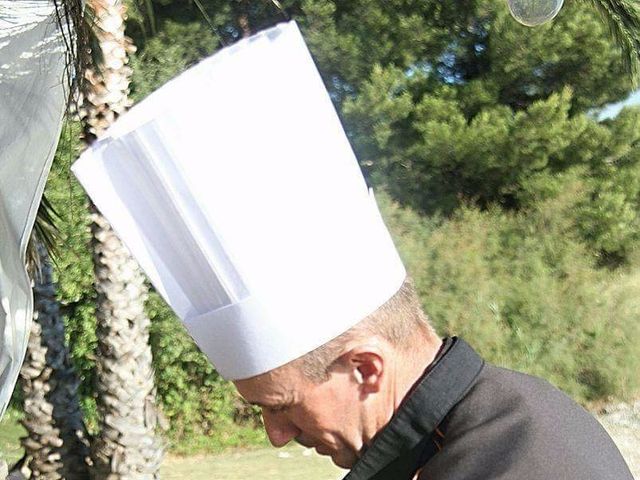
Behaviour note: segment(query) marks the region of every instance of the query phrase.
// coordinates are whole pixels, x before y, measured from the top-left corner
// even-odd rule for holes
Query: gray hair
[[[346,344],[354,339],[371,335],[378,335],[398,349],[408,349],[415,344],[414,338],[435,335],[435,332],[429,321],[428,316],[423,312],[420,301],[411,279],[407,277],[398,291],[391,298],[375,311],[343,334],[292,362],[294,366],[301,370],[304,376],[316,383],[322,383],[329,379],[329,370],[332,364],[343,354]]]

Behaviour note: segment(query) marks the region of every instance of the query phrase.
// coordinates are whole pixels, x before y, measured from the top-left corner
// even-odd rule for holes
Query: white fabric
[[[4,413],[14,387],[26,349],[33,305],[30,283],[24,267],[26,247],[59,137],[65,102],[63,84],[64,62],[64,43],[57,25],[54,4],[51,0],[26,1],[0,0],[0,411],[0,417]]]
[[[231,379],[247,378],[283,365],[338,336],[379,307],[397,291],[405,277],[405,271],[364,179],[335,111],[295,22],[278,26],[224,49],[161,88],[116,122],[105,138],[78,160],[72,168],[91,197],[127,245],[155,285],[184,322],[193,338],[224,377]]]

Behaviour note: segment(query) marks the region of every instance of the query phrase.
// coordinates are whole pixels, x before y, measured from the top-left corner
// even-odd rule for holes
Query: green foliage
[[[58,227],[60,244],[54,262],[54,271],[58,298],[65,321],[66,334],[70,347],[70,352],[81,381],[81,396],[89,427],[94,425],[96,418],[95,404],[93,400],[95,371],[94,352],[97,343],[95,313],[95,292],[93,286],[93,265],[90,249],[90,235],[87,196],[69,169],[81,150],[79,125],[68,122],[64,127],[45,191],[59,216]]]
[[[604,25],[593,10],[577,4],[566,5],[556,21],[534,29],[522,27],[510,18],[503,1],[488,0],[464,5],[453,25],[467,25],[447,31],[448,42],[438,51],[425,52],[407,62],[382,56],[341,105],[342,115],[360,162],[374,184],[385,188],[395,199],[424,213],[450,215],[463,204],[474,204],[482,208],[525,209],[540,201],[558,196],[578,174],[584,186],[582,201],[576,204],[574,222],[588,246],[591,254],[624,262],[637,241],[638,203],[636,148],[639,132],[638,113],[630,110],[612,122],[598,123],[591,111],[626,94],[630,86],[616,47],[611,41]]]
[[[488,359],[497,364],[524,371],[546,378],[582,402],[614,397],[623,398],[632,396],[640,387],[638,345],[640,335],[638,291],[640,276],[632,269],[612,273],[597,268],[580,238],[572,234],[572,211],[580,200],[580,185],[575,185],[559,197],[520,213],[505,213],[497,209],[482,211],[474,207],[462,207],[450,220],[430,224],[410,209],[400,207],[387,196],[378,194],[380,204],[427,311],[441,334],[463,336]]]
[[[635,86],[637,86],[640,64],[640,10],[636,2],[632,0],[591,0],[590,2],[595,8],[606,23],[610,31],[616,42],[621,47],[622,58],[623,62],[634,77],[635,82]]]
[[[525,108],[535,101],[560,91],[566,86],[571,86],[574,93],[572,107],[577,111],[584,111],[621,98],[631,89],[631,80],[621,60],[619,48],[611,40],[606,26],[590,6],[568,1],[554,21],[535,28],[528,28],[514,22],[506,10],[505,2],[489,0],[486,7],[496,13],[487,29],[486,52],[486,71],[474,76],[473,81],[490,82],[497,94],[497,101],[517,109]]]
[[[640,230],[640,219],[638,215],[640,204],[640,152],[637,147],[640,139],[640,109],[624,109],[617,118],[599,126],[601,130],[593,136],[598,145],[593,145],[594,141],[589,142],[591,152],[596,154],[589,159],[592,173],[589,178],[590,194],[580,205],[577,222],[584,236],[593,247],[607,254],[624,258],[637,247]]]
[[[439,57],[455,36],[464,32],[473,15],[475,1],[442,2],[438,0],[425,0],[418,2],[408,2],[404,0],[377,1],[367,0],[355,0],[347,2],[316,0],[303,0],[297,19],[300,23],[311,50],[317,60],[328,87],[336,99],[354,94],[371,73],[374,65],[393,65],[404,70],[420,64],[437,63]]]
[[[421,75],[408,76],[395,67],[375,67],[369,80],[363,85],[360,95],[345,101],[342,110],[347,127],[361,162],[374,184],[383,186],[398,200],[429,215],[438,212],[448,215],[465,203],[473,203],[483,208],[497,205],[510,210],[528,208],[537,202],[558,196],[579,175],[584,186],[583,198],[574,211],[576,225],[593,253],[625,258],[637,240],[640,187],[637,146],[640,133],[640,111],[628,108],[615,120],[599,123],[589,113],[572,113],[575,96],[569,87],[532,103],[524,110],[515,110],[504,104],[484,105],[472,118],[468,118],[454,86],[441,86],[433,93],[415,95],[416,85],[423,85],[428,81]]]
[[[9,408],[0,422],[0,459],[4,460],[10,465],[19,460],[23,454],[23,450],[20,444],[20,438],[26,434],[25,430],[19,422],[22,417],[22,413],[15,409]]]
[[[207,436],[215,439],[223,446],[232,446],[238,437],[246,434],[247,429],[234,428],[234,423],[254,426],[257,417],[250,407],[243,403],[231,383],[221,378],[204,355],[197,348],[181,323],[156,292],[152,292],[147,307],[152,323],[150,338],[153,354],[157,388],[164,413],[170,421],[170,436],[175,440],[192,439]],[[248,412],[242,419],[241,412]]]
[[[194,23],[182,24],[167,19],[160,32],[145,43],[145,48],[139,54],[132,57],[131,64],[133,71],[132,97],[136,100],[140,100],[157,88],[168,81],[200,59],[212,53],[218,45],[218,41],[214,33],[201,23]],[[177,37],[181,41],[175,41]]]

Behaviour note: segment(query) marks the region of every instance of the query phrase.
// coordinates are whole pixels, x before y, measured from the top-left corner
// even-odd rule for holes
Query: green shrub
[[[612,272],[596,268],[594,257],[572,231],[572,211],[579,196],[574,191],[525,212],[505,213],[496,209],[485,211],[469,207],[462,208],[451,219],[431,224],[409,209],[401,207],[384,194],[378,194],[379,201],[402,256],[416,284],[426,310],[440,334],[462,336],[473,345],[491,362],[546,378],[581,402],[612,398],[625,398],[637,393],[640,383],[637,372],[640,367],[640,326],[637,320],[640,308],[637,292],[640,275],[629,270]]]
[[[82,147],[79,137],[80,133],[79,124],[68,123],[64,127],[46,187],[46,193],[58,215],[56,223],[60,233],[60,243],[54,257],[54,269],[58,300],[65,320],[66,334],[72,358],[82,383],[80,388],[81,400],[90,430],[96,425],[97,416],[94,398],[96,332],[94,278],[92,256],[90,246],[90,221],[88,213],[88,200],[84,191],[70,170],[71,165],[76,159]]]
[[[189,442],[200,436],[208,436],[221,445],[234,444],[234,436],[244,434],[236,426],[256,427],[257,417],[256,413],[241,400],[232,384],[219,375],[205,356],[198,349],[179,320],[157,293],[152,292],[147,307],[151,320],[150,340],[154,359],[155,375],[159,398],[165,415],[171,421],[169,434],[172,440]]]

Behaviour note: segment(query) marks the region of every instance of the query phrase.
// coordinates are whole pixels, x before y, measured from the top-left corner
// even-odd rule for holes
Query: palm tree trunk
[[[30,334],[26,357],[20,374],[24,398],[24,419],[22,423],[28,434],[20,440],[28,457],[28,467],[33,477],[46,480],[67,479],[86,479],[88,475],[87,461],[89,452],[87,435],[80,408],[78,392],[79,380],[72,365],[68,349],[65,344],[64,322],[59,313],[59,306],[55,296],[52,269],[46,250],[42,244],[38,244],[37,251],[40,258],[40,273],[34,287],[35,312]]]
[[[82,104],[78,110],[83,124],[86,144],[90,144],[103,133],[115,120],[119,115],[123,113],[131,106],[132,102],[129,97],[129,88],[131,73],[131,69],[128,65],[128,54],[135,52],[131,39],[125,36],[126,7],[121,0],[87,0],[87,6],[93,13],[94,18],[92,26],[96,39],[99,43],[100,51],[98,55],[93,54],[93,61],[101,63],[85,69],[85,80],[82,93]]]
[[[149,344],[149,320],[144,311],[144,303],[147,297],[147,287],[139,268],[102,215],[94,214],[92,228],[98,304],[97,314],[98,324],[97,334],[98,340],[97,379],[98,407],[101,419],[100,432],[92,445],[93,479],[138,478],[159,478],[159,469],[163,454],[160,440],[156,436],[158,421],[151,350]]]
[[[98,355],[97,360],[97,401],[100,420],[100,430],[91,447],[92,466],[91,475],[95,480],[128,478],[144,479],[159,478],[159,468],[163,455],[161,441],[156,435],[158,419],[151,351],[149,344],[149,320],[144,311],[148,290],[139,268],[106,220],[95,207],[91,207],[95,278],[98,295],[97,316]],[[104,131],[131,104],[128,95],[131,70],[127,65],[127,54],[135,50],[124,32],[126,9],[122,2],[114,0],[90,0],[86,3],[95,15],[95,32],[101,48],[102,62],[97,68],[87,70],[83,105],[79,112],[84,123],[85,139],[88,143],[101,136]]]

